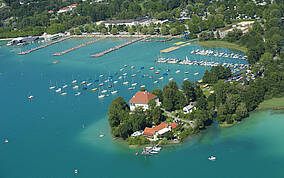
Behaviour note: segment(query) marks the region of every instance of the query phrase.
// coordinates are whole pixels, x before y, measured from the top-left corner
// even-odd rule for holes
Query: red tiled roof
[[[139,103],[148,104],[149,100],[156,98],[157,96],[153,94],[146,91],[145,92],[143,91],[139,91],[130,99],[129,103]]]
[[[150,135],[150,136],[154,135],[155,132],[159,132],[157,131],[164,129],[162,128],[167,128],[168,126],[168,124],[167,124],[163,122],[157,126],[153,128],[148,128],[147,126],[144,130],[144,135]]]
[[[174,122],[175,123],[171,123],[171,128],[174,129],[178,126],[178,124]]]
[[[53,13],[55,11],[51,10],[49,11],[47,12],[49,13]]]
[[[152,128],[146,127],[144,130],[144,135],[148,135],[152,136],[155,132],[156,131]]]

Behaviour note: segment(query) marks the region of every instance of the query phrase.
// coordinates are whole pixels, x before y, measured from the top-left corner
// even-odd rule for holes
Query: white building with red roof
[[[160,103],[158,97],[155,95],[146,91],[138,91],[130,100],[129,102],[130,106],[130,111],[132,111],[136,109],[134,108],[141,107],[145,110],[147,110],[149,108],[148,104],[151,99],[154,99],[156,103],[157,106],[160,106]]]

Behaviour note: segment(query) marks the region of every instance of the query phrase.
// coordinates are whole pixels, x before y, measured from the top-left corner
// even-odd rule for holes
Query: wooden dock
[[[102,52],[101,52],[91,55],[93,57],[99,57],[111,52],[117,50],[121,48],[129,45],[144,39],[146,38],[138,38],[136,39],[131,41],[118,46],[116,46],[112,48],[106,50]]]
[[[160,51],[160,53],[168,53],[172,51],[176,50],[180,48],[180,46],[176,46],[178,47],[171,47]]]
[[[50,43],[39,46],[35,48],[33,48],[29,50],[18,53],[18,55],[23,55],[28,54],[32,52],[40,49],[43,48],[47,47],[52,45],[63,41],[71,38],[71,36],[67,36],[69,37],[65,37],[55,41],[50,42]]]
[[[72,51],[88,45],[94,43],[103,39],[105,38],[99,38],[94,40],[93,40],[80,45],[74,47],[61,52],[59,52],[52,55],[54,56],[60,56]]]

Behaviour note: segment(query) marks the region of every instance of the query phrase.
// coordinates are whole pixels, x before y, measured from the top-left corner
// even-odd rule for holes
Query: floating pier
[[[94,43],[103,39],[104,38],[99,38],[94,40],[93,40],[83,44],[77,46],[66,50],[64,51],[53,54],[53,56],[60,56],[72,51],[77,49],[88,45]]]
[[[47,44],[42,45],[35,48],[33,48],[29,50],[18,53],[18,55],[23,55],[28,54],[34,51],[38,50],[42,48],[48,47],[49,46],[63,41],[71,38],[71,36],[67,36],[69,37],[65,37],[55,41],[51,42]]]
[[[180,48],[180,46],[176,46],[178,47],[171,47],[160,51],[160,53],[166,53],[176,50]]]
[[[144,39],[148,39],[146,38],[139,38],[131,41],[118,46],[116,46],[112,48],[106,50],[102,52],[91,55],[93,57],[99,57],[111,52],[117,50],[121,48],[129,45]]]

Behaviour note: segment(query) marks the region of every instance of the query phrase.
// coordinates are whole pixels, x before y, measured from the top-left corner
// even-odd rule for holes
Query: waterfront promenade
[[[71,38],[71,36],[66,36],[68,37],[64,37],[58,40],[50,42],[51,43],[46,44],[33,48],[29,50],[18,53],[19,55],[23,55],[28,54],[34,51],[47,47],[52,45],[63,41]]]
[[[77,46],[66,50],[61,52],[54,53],[53,56],[60,56],[72,51],[88,45],[94,43],[103,39],[105,38],[99,38],[94,40],[93,40],[83,44]]]

